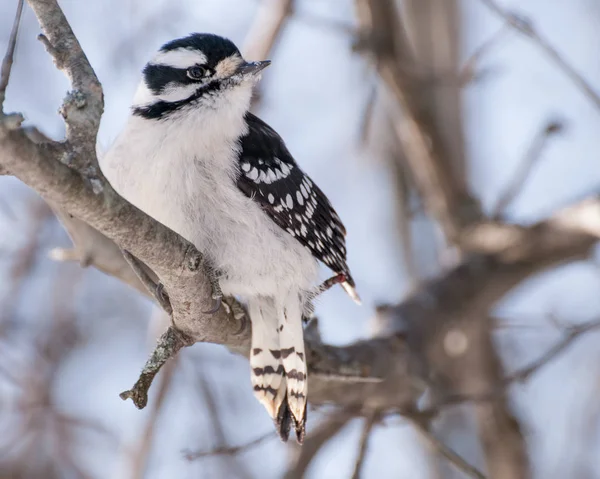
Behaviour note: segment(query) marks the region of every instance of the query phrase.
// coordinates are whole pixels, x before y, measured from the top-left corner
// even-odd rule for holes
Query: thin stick
[[[493,210],[492,217],[498,220],[503,212],[504,213],[509,205],[517,198],[522,191],[534,167],[540,160],[544,149],[547,144],[550,137],[562,131],[563,125],[557,121],[550,121],[538,132],[527,151],[526,154],[517,171],[507,187],[501,194]]]
[[[374,425],[377,417],[377,413],[373,411],[365,420],[362,433],[359,442],[359,447],[354,469],[354,471],[351,477],[353,479],[360,479],[362,469],[366,455],[368,447],[368,442]]]
[[[176,359],[166,365],[158,389],[156,400],[153,404],[143,432],[137,446],[133,454],[131,479],[142,479],[146,476],[149,459],[152,451],[153,439],[156,432],[157,421],[168,392],[173,382],[174,375],[177,365]]]
[[[171,326],[167,330],[160,338],[156,347],[149,359],[147,361],[135,385],[129,390],[123,392],[119,395],[122,400],[132,399],[135,405],[138,409],[142,409],[147,405],[148,397],[148,392],[154,378],[166,361],[177,354],[179,350],[194,343],[182,333]]]
[[[246,58],[254,60],[265,60],[271,53],[280,37],[287,20],[293,14],[294,0],[262,0],[258,8],[258,12],[243,44],[242,51]],[[261,90],[256,88],[252,101],[252,106],[254,107],[261,101]]]
[[[530,364],[510,374],[504,380],[505,383],[520,382],[527,380],[540,369],[554,359],[574,343],[574,341],[584,334],[595,329],[600,329],[600,320],[594,320],[582,324],[573,326],[568,328],[566,336],[550,348],[537,359],[532,361]]]
[[[168,296],[164,290],[162,284],[157,284],[148,274],[143,263],[138,259],[126,250],[122,250],[123,257],[124,257],[142,283],[147,289],[164,311],[171,317],[173,310]]]
[[[475,78],[475,70],[482,57],[490,51],[506,33],[508,30],[506,23],[488,39],[481,44],[465,62],[461,68],[458,75],[462,85],[464,86]]]
[[[321,449],[323,445],[339,433],[342,428],[352,419],[353,412],[344,409],[333,414],[326,419],[316,428],[309,434],[298,454],[294,459],[288,470],[284,476],[284,479],[301,479],[305,477],[305,474],[313,459]]]
[[[475,467],[468,462],[458,454],[447,446],[430,432],[426,428],[423,424],[411,418],[410,420],[421,434],[432,446],[435,450],[457,468],[469,477],[477,479],[486,479],[485,475]]]
[[[185,453],[185,458],[190,461],[206,457],[229,455],[235,455],[248,450],[270,439],[277,437],[275,431],[270,431],[249,442],[238,446],[222,446],[209,451],[201,451],[191,452],[189,451]]]
[[[24,0],[19,0],[17,4],[17,8],[6,52],[0,70],[0,115],[2,115],[6,91],[8,86],[14,58],[14,53],[16,46],[17,38],[24,4]]]
[[[502,18],[512,27],[517,31],[531,39],[557,66],[561,70],[565,73],[578,88],[594,103],[596,107],[600,109],[600,95],[590,85],[558,52],[547,40],[539,35],[530,22],[502,8],[493,0],[478,0],[489,9]]]
[[[415,414],[406,414],[405,416],[413,421],[428,420],[437,416],[442,409],[449,407],[463,404],[468,402],[477,404],[486,403],[496,400],[503,394],[505,394],[505,388],[516,382],[523,382],[529,379],[546,365],[555,359],[578,339],[588,332],[600,329],[600,318],[577,325],[566,328],[566,334],[564,337],[527,365],[517,370],[503,378],[498,387],[488,392],[480,394],[456,394],[447,396],[441,401],[425,409],[420,410]]]

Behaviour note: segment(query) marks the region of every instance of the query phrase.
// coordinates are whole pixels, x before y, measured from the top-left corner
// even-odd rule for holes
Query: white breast
[[[221,285],[225,293],[246,296],[281,294],[291,288],[312,289],[317,279],[317,264],[308,250],[273,223],[254,201],[246,197],[236,186],[237,164],[237,139],[244,130],[243,113],[233,108],[220,108],[206,113],[187,114],[184,119],[148,120],[132,116],[123,132],[101,162],[102,170],[116,191],[129,201],[191,242],[210,259],[223,274]]]

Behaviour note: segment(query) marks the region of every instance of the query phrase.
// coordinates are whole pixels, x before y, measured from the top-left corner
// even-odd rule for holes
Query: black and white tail
[[[249,312],[252,323],[252,345],[250,358],[251,374],[255,395],[275,422],[280,437],[286,441],[293,424],[298,442],[302,443],[305,431],[307,392],[307,374],[303,335],[301,303],[297,293],[293,293],[284,298],[253,298],[249,303]]]

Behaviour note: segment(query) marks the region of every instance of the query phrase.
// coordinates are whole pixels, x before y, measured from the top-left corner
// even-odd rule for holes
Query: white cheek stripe
[[[133,107],[139,106],[143,106],[148,104],[154,100],[155,98],[151,92],[148,88],[144,81],[141,81],[136,91],[133,101]]]
[[[169,86],[168,84],[164,92],[159,96],[153,95],[143,81],[142,81],[138,88],[133,101],[133,107],[146,106],[158,100],[162,100],[168,102],[172,102],[186,99],[193,95],[199,86],[198,84]]]
[[[154,57],[151,63],[158,65],[163,65],[175,68],[186,68],[198,64],[205,64],[207,60],[206,56],[197,50],[184,48],[177,49],[165,52],[161,51]]]
[[[158,97],[161,100],[169,102],[177,101],[186,99],[193,95],[200,85],[196,84],[182,85],[169,83],[164,90]]]

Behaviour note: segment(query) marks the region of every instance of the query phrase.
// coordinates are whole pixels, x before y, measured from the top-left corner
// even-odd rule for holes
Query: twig
[[[405,165],[404,153],[398,148],[398,152],[389,159],[390,169],[392,170],[394,183],[394,191],[396,199],[394,203],[397,209],[396,215],[403,263],[407,277],[409,291],[416,291],[421,282],[422,275],[420,273],[413,237],[413,213],[411,210],[411,198],[412,188],[410,183],[409,174]]]
[[[209,423],[209,430],[205,430],[201,432],[202,437],[211,437],[215,443],[223,445],[221,449],[226,449],[227,440],[221,415],[221,404],[218,398],[215,397],[214,385],[207,377],[205,366],[202,356],[195,357],[192,363],[193,369],[190,376],[187,380],[198,393],[202,402],[202,406]],[[253,475],[247,468],[245,464],[236,455],[230,454],[226,456],[218,454],[212,457],[218,456],[221,460],[216,462],[223,469],[215,476],[226,477],[234,477],[238,479],[252,479]],[[191,455],[195,454],[188,450],[183,454]],[[189,461],[194,457],[188,457]],[[275,432],[271,431],[274,436]],[[230,412],[229,408],[226,412]]]
[[[313,432],[309,434],[293,463],[285,475],[283,479],[301,479],[305,477],[305,473],[313,459],[319,451],[323,445],[336,435],[348,422],[351,419],[352,415],[349,411],[345,410],[334,414],[321,423]]]
[[[172,315],[173,311],[168,295],[161,284],[157,284],[148,274],[143,263],[138,259],[126,250],[122,250],[123,257],[131,267],[137,276],[150,293],[155,299],[162,309],[170,316]]]
[[[262,0],[258,8],[258,12],[244,42],[242,49],[245,57],[252,60],[265,60],[272,51],[280,36],[286,21],[293,12],[294,0]],[[260,101],[261,95],[260,90],[256,90],[253,96],[253,107]]]
[[[169,389],[171,387],[177,365],[177,357],[164,367],[164,372],[159,385],[156,400],[153,404],[143,432],[140,437],[140,440],[135,451],[133,451],[132,470],[131,479],[143,479],[146,475],[149,456],[152,450],[153,438],[155,434],[157,421]]]
[[[475,70],[482,57],[490,51],[506,33],[508,30],[507,25],[504,25],[488,39],[481,44],[465,62],[460,69],[458,76],[463,87],[475,78]]]
[[[393,124],[417,189],[430,216],[439,222],[449,243],[456,245],[464,227],[479,218],[480,212],[474,200],[457,179],[448,162],[444,161],[446,149],[440,132],[423,106],[424,101],[424,93],[419,82],[414,81],[414,76],[406,74],[406,65],[411,66],[415,64],[405,29],[398,13],[397,3],[391,0],[356,0],[361,34],[357,46],[376,66],[381,79],[395,100],[388,102]]]
[[[485,475],[475,467],[467,462],[467,461],[437,438],[435,435],[428,431],[426,427],[420,422],[413,419],[410,419],[416,428],[421,434],[431,445],[437,452],[445,458],[459,470],[471,478],[480,479],[486,479]]]
[[[189,451],[185,452],[185,458],[190,461],[202,458],[214,456],[231,455],[235,455],[246,451],[266,441],[277,437],[275,431],[270,431],[262,435],[251,441],[241,445],[235,446],[222,446],[209,451],[199,451],[193,452]]]
[[[67,156],[64,161],[71,161],[81,174],[92,180],[98,181],[98,174],[95,145],[97,134],[104,106],[102,87],[81,46],[56,0],[27,0],[36,15],[44,33],[38,37],[44,44],[48,52],[53,58],[57,67],[65,73],[69,79],[73,90],[67,94],[60,111],[65,120],[67,144],[67,151],[74,154]]]
[[[369,137],[373,120],[376,100],[377,98],[377,82],[373,82],[370,88],[366,102],[361,117],[359,129],[360,133],[360,141],[362,145],[366,144]]]
[[[501,7],[493,0],[478,0],[489,9],[502,18],[512,27],[517,31],[530,39],[553,61],[594,104],[600,110],[600,94],[594,90],[591,86],[560,54],[550,43],[537,32],[530,21],[523,17],[505,10]]]
[[[528,365],[512,373],[505,378],[504,383],[507,384],[513,382],[522,382],[527,380],[544,366],[556,358],[560,354],[573,344],[574,341],[584,334],[595,329],[600,329],[600,320],[594,320],[567,328],[567,333],[565,337],[554,345],[539,357]]]
[[[8,272],[8,278],[9,280],[5,286],[6,291],[2,299],[7,302],[4,304],[0,303],[0,337],[4,334],[5,330],[8,326],[9,322],[13,320],[20,303],[16,300],[21,297],[26,281],[31,274],[33,269],[36,265],[36,256],[40,247],[41,235],[45,222],[50,216],[51,212],[45,203],[36,197],[29,206],[27,213],[29,220],[25,236],[27,240],[19,250],[13,254],[14,258],[14,262],[11,266]]]
[[[354,469],[351,479],[360,479],[362,469],[366,455],[368,447],[368,443],[371,433],[373,427],[376,421],[378,415],[374,410],[365,420],[363,427],[362,433],[359,442],[359,447]]]
[[[0,117],[3,116],[3,108],[6,92],[8,86],[13,63],[17,39],[24,3],[24,0],[18,0],[16,13],[11,32],[5,56],[4,56],[0,70]]]
[[[142,409],[147,405],[148,397],[148,392],[154,378],[166,361],[177,354],[182,348],[193,344],[193,341],[186,337],[181,331],[178,331],[171,325],[164,334],[160,338],[157,345],[152,354],[146,363],[137,381],[131,390],[124,391],[120,395],[122,400],[132,399],[135,405],[138,409]]]
[[[527,381],[543,367],[555,359],[585,333],[598,329],[600,329],[600,318],[580,324],[568,327],[566,336],[552,346],[539,357],[523,367],[504,377],[494,390],[480,394],[454,394],[445,397],[440,401],[433,405],[415,412],[411,411],[404,416],[419,421],[430,420],[436,417],[444,408],[451,407],[467,403],[482,404],[491,402],[497,400],[501,395],[505,393],[505,389],[513,383]]]
[[[253,60],[264,60],[276,43],[287,18],[292,14],[294,0],[264,0],[260,2],[258,13],[246,37],[242,50],[245,56]]]
[[[507,187],[500,195],[496,205],[493,209],[492,218],[498,220],[508,207],[518,196],[521,192],[533,169],[540,159],[545,146],[546,146],[550,137],[562,131],[564,126],[559,120],[554,120],[549,122],[538,132],[527,151],[526,154],[517,171]]]

